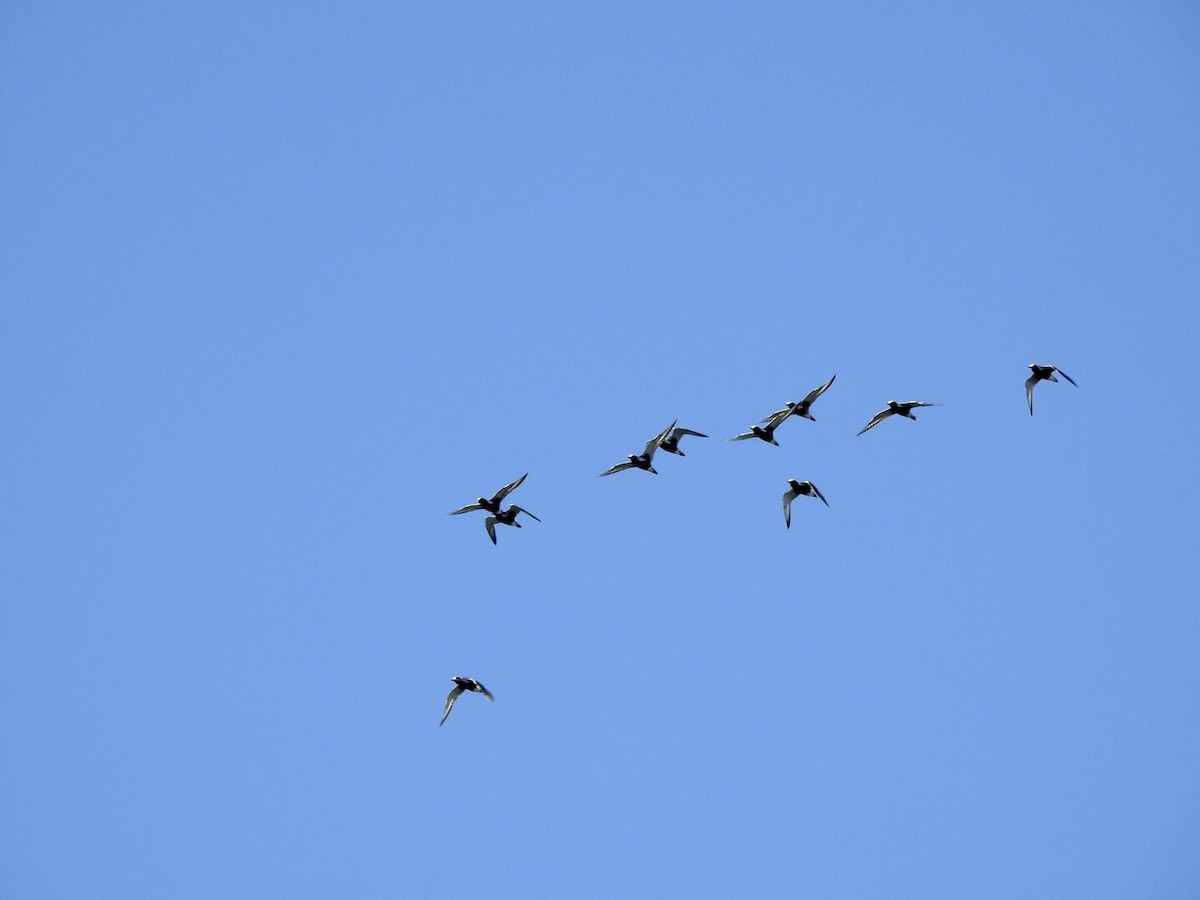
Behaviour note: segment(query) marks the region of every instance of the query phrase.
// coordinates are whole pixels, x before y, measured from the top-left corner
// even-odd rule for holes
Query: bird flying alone
[[[497,543],[495,524],[501,524],[521,528],[521,524],[515,520],[518,513],[524,513],[540,523],[540,519],[527,510],[513,504],[506,509],[498,512],[486,518],[485,527],[493,544]]]
[[[626,469],[637,468],[647,471],[653,474],[658,474],[652,465],[652,460],[655,453],[675,428],[676,419],[661,432],[647,442],[642,453],[638,455],[628,455],[627,461],[615,465],[601,473],[599,477],[607,476]]]
[[[782,414],[795,415],[815,421],[814,417],[810,414],[810,407],[832,384],[836,378],[836,374],[825,383],[809,392],[802,400],[795,402],[789,402],[784,408],[773,413],[761,421],[766,422]]]
[[[801,482],[794,479],[788,479],[789,490],[783,493],[782,500],[786,527],[790,529],[791,509],[791,504],[794,499],[800,496],[806,496],[819,499],[828,507],[827,501],[814,484],[808,481]]]
[[[899,402],[889,399],[887,408],[876,414],[858,434],[860,435],[871,429],[885,419],[893,415],[900,415],[910,419],[915,420],[912,410],[916,408],[938,406],[943,404],[915,401],[909,401]]]
[[[445,722],[459,696],[465,691],[469,691],[483,694],[490,701],[494,701],[493,695],[477,680],[470,678],[458,676],[452,678],[456,685],[451,689],[447,696],[443,714],[439,723],[439,727]]]
[[[521,485],[529,473],[527,473],[498,490],[490,499],[479,497],[475,503],[462,507],[451,512],[450,515],[458,515],[477,510],[485,510],[492,513],[500,512],[500,505],[507,495]]]
[[[1032,374],[1025,382],[1025,388],[1030,414],[1033,415],[1033,390],[1037,383],[1044,380],[1052,381],[1057,383],[1056,373],[1063,376],[1068,382],[1077,387],[1073,379],[1060,369],[1053,366],[1041,366],[1037,364],[1028,364]]]

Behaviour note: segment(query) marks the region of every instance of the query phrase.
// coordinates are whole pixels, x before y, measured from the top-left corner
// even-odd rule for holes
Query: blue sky
[[[1200,14],[1193,3],[957,4],[7,4],[0,25],[0,722],[0,893],[9,898],[414,897],[1194,897],[1200,889],[1200,613],[1197,606],[1197,429],[1189,417],[1200,322]],[[445,515],[529,471],[513,500],[543,519],[487,540],[481,515]],[[673,420],[707,434],[646,472],[595,477]],[[810,421],[785,422],[778,446],[724,440],[837,373]],[[1032,361],[1061,366],[1080,384],[1041,384],[1030,418],[1021,385]],[[779,501],[789,476],[815,481],[831,505],[798,499],[787,531]],[[942,405],[854,436],[889,398]],[[465,695],[439,730],[442,702],[455,674],[479,678],[497,700]]]

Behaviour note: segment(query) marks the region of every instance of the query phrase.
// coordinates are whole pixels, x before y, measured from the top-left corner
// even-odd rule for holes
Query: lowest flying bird
[[[785,526],[790,529],[791,509],[791,504],[794,499],[800,496],[807,496],[819,499],[828,507],[828,502],[814,484],[808,481],[800,482],[793,478],[788,480],[789,490],[783,493],[782,498],[783,509],[785,514]]]
[[[860,435],[871,429],[885,419],[893,415],[900,415],[916,421],[916,417],[911,413],[914,408],[938,406],[943,404],[917,401],[909,401],[899,402],[889,399],[887,408],[876,414],[858,434]]]
[[[521,528],[521,524],[515,520],[518,513],[523,513],[540,522],[541,520],[529,511],[514,504],[503,510],[499,511],[485,519],[485,527],[493,544],[497,544],[495,525],[499,524]]]
[[[482,694],[487,697],[489,701],[494,701],[493,695],[478,681],[474,679],[460,676],[453,676],[452,680],[455,682],[455,687],[451,689],[446,699],[443,714],[439,723],[439,727],[445,722],[459,696],[465,691],[470,691]]]
[[[615,465],[601,473],[599,477],[607,476],[626,469],[637,468],[647,471],[653,474],[658,474],[651,464],[654,454],[664,442],[672,432],[676,424],[676,419],[661,432],[647,442],[642,453],[637,455],[627,455],[627,461]]]
[[[490,499],[479,497],[475,503],[465,506],[451,512],[450,515],[457,515],[477,510],[485,510],[491,513],[499,513],[500,505],[507,495],[521,485],[529,473],[526,473],[497,491]]]
[[[1044,380],[1052,381],[1057,383],[1056,373],[1063,376],[1068,382],[1077,387],[1076,383],[1066,373],[1054,366],[1041,366],[1037,364],[1028,364],[1032,374],[1025,382],[1025,390],[1031,415],[1033,415],[1033,390],[1037,383]]]

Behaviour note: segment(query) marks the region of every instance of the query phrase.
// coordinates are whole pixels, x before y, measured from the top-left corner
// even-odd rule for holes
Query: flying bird
[[[494,701],[493,695],[478,681],[474,679],[455,675],[452,679],[455,683],[455,687],[451,689],[446,698],[444,711],[439,723],[439,727],[445,722],[459,696],[465,691],[480,693],[487,697],[489,701]]]
[[[493,544],[497,544],[495,525],[499,524],[522,528],[521,524],[515,520],[518,513],[524,513],[537,521],[542,521],[530,512],[514,504],[509,506],[506,510],[499,511],[485,519],[485,527]]]
[[[801,400],[797,402],[790,402],[783,408],[760,421],[765,422],[782,414],[795,415],[815,421],[814,417],[810,414],[810,407],[832,384],[836,378],[836,373],[827,382],[811,391]]]
[[[1044,380],[1052,381],[1057,383],[1056,373],[1063,376],[1072,386],[1077,386],[1073,379],[1060,369],[1053,366],[1042,366],[1030,363],[1028,367],[1033,374],[1025,381],[1025,390],[1031,415],[1033,415],[1033,390],[1037,383]]]
[[[651,464],[655,452],[663,443],[672,432],[676,424],[676,419],[661,432],[647,442],[642,453],[638,455],[628,455],[626,462],[619,463],[601,473],[599,477],[607,476],[626,469],[637,468],[647,471],[653,474],[658,474]]]
[[[685,455],[679,448],[679,443],[682,437],[686,435],[690,435],[702,438],[707,438],[708,436],[695,431],[680,427],[675,427],[670,432],[662,441],[658,448],[664,452],[685,456]]]
[[[450,515],[457,515],[477,510],[485,510],[492,513],[500,512],[500,505],[507,495],[521,485],[529,473],[527,473],[498,490],[490,499],[479,497],[475,503],[460,508],[451,512]]]
[[[819,499],[828,506],[827,502],[824,497],[814,484],[808,481],[800,482],[795,479],[788,479],[789,490],[783,493],[782,498],[783,509],[785,514],[785,524],[790,530],[791,504],[794,499],[800,496],[807,496]]]
[[[897,414],[913,420],[917,419],[912,413],[913,408],[939,406],[943,404],[914,401],[899,402],[889,399],[887,408],[876,414],[858,434],[860,435],[871,429],[888,417]]]
[[[749,431],[730,437],[731,441],[739,441],[757,438],[773,445],[780,446],[774,436],[775,431],[792,413],[792,409],[787,409],[774,414],[768,418],[765,425],[752,425]]]

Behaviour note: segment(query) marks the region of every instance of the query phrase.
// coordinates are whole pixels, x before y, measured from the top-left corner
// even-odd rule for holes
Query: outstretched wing
[[[1059,374],[1063,376],[1068,382],[1077,387],[1076,382],[1068,375],[1060,369],[1055,366],[1055,371]]]
[[[1033,390],[1039,380],[1036,375],[1031,375],[1025,382],[1025,388],[1030,414],[1033,415]]]
[[[483,510],[485,507],[480,504],[476,503],[474,504],[468,505],[451,512],[450,515],[457,515],[477,510]]]
[[[917,401],[904,401],[898,405],[910,410],[915,408],[939,406],[943,404],[938,403]]]
[[[485,527],[490,538],[493,544],[497,543],[495,528],[495,524],[498,520],[498,518],[494,516],[489,516],[485,521]]]
[[[680,427],[676,427],[671,431],[670,439],[676,442],[684,435],[689,435],[703,438],[707,438],[707,435],[688,429]]]
[[[529,516],[535,520],[540,522],[541,520],[536,516],[527,510],[514,504],[509,508],[516,511],[514,512],[518,513],[523,513]]]
[[[816,486],[816,485],[810,482],[806,482],[818,498],[828,507],[829,505],[823,495]]]
[[[789,402],[785,407],[770,414],[759,421],[760,424],[769,422],[777,418],[781,421],[793,412],[798,403]]]
[[[504,499],[509,493],[519,487],[529,474],[527,473],[514,481],[498,490],[492,499],[494,503],[498,503]]]
[[[677,420],[675,420],[656,436],[648,441],[642,454],[648,461],[652,459],[655,452],[676,425]]]
[[[456,684],[451,690],[447,696],[443,714],[439,723],[439,727],[442,725],[450,713],[455,702],[462,693],[464,689],[460,686]]]
[[[836,373],[827,382],[811,391],[803,400],[802,404],[806,406],[810,405],[818,398],[829,388],[836,378]]]
[[[490,701],[494,701],[494,698],[490,691],[487,690],[482,684],[475,680],[475,684],[478,690],[478,692],[482,694],[487,697]]]
[[[785,516],[785,526],[790,529],[790,515],[792,502],[797,495],[794,490],[790,489],[782,494],[782,503]]]
[[[739,434],[732,437],[728,440],[735,441],[739,441],[758,437],[753,431],[743,433]]]
[[[609,469],[601,473],[598,477],[602,477],[613,474],[622,470],[634,467],[634,463],[626,461],[615,465]]]
[[[870,430],[886,418],[895,413],[890,407],[876,414],[856,436],[861,435]]]

